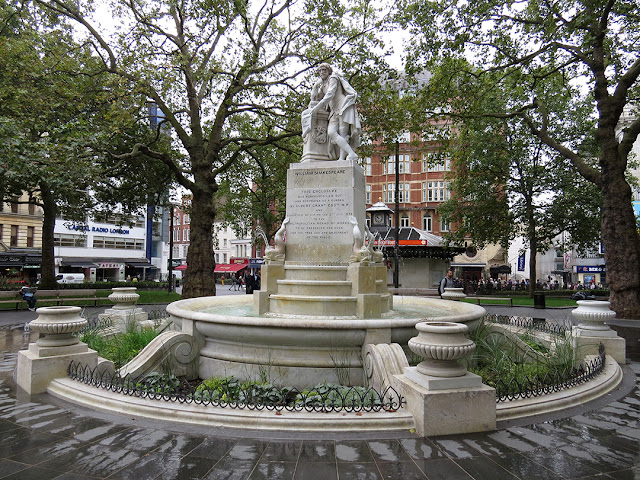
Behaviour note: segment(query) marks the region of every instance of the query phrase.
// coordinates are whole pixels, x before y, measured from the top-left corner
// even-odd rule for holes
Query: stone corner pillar
[[[49,383],[56,378],[62,378],[67,376],[67,369],[71,361],[79,362],[92,368],[96,368],[98,364],[98,355],[74,335],[87,325],[87,321],[79,315],[82,308],[71,306],[55,306],[51,307],[41,307],[36,310],[39,316],[28,324],[30,329],[44,335],[34,343],[30,343],[28,350],[18,352],[16,371],[16,384],[28,394],[37,394],[46,392]]]

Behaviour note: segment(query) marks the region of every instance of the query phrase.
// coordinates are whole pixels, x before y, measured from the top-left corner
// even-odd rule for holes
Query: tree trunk
[[[54,246],[54,235],[55,219],[57,215],[57,206],[53,194],[49,190],[48,186],[41,184],[41,197],[43,209],[43,222],[41,242],[42,242],[42,252],[41,275],[40,288],[45,289],[57,289],[57,284],[55,277]]]
[[[182,298],[190,298],[215,295],[216,290],[214,277],[215,261],[213,245],[213,225],[215,217],[215,209],[212,192],[204,189],[195,189],[193,193],[190,230],[190,243],[187,255],[187,269],[184,273],[184,282]]]
[[[610,297],[611,307],[617,314],[617,318],[640,319],[640,239],[632,206],[632,194],[631,189],[624,176],[624,170],[625,162],[617,156],[617,142],[614,148],[610,148],[602,153],[608,157],[601,160],[603,201],[601,222],[602,240],[604,246],[607,275],[607,282],[610,288]]]

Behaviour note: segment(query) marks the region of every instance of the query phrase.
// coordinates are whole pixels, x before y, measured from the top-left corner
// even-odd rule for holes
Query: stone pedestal
[[[417,431],[422,436],[457,434],[494,430],[496,426],[496,414],[495,389],[482,384],[481,377],[467,372],[465,367],[457,361],[470,355],[475,348],[475,344],[464,336],[469,331],[466,325],[449,322],[421,322],[416,325],[419,335],[409,340],[409,349],[426,359],[416,367],[405,367],[403,375],[395,375],[393,386],[407,400],[407,408],[414,417]]]
[[[129,328],[153,328],[153,324],[148,318],[148,313],[134,305],[140,296],[136,293],[136,287],[114,287],[111,294],[108,297],[115,305],[98,316],[100,321],[111,321],[114,333],[120,332],[124,332]]]
[[[597,355],[600,343],[605,345],[606,355],[610,356],[620,364],[626,364],[626,344],[625,339],[618,336],[616,331],[610,328],[605,322],[614,318],[616,313],[609,309],[609,302],[605,301],[581,300],[577,302],[579,306],[572,311],[572,315],[581,323],[579,325],[572,327],[573,345],[580,357],[587,355]]]
[[[45,335],[35,343],[30,344],[28,350],[18,352],[18,358],[16,370],[16,384],[28,394],[36,394],[45,392],[50,381],[56,378],[66,377],[68,365],[72,360],[87,365],[91,368],[95,368],[98,363],[98,353],[90,349],[73,334],[81,330],[87,325],[87,321],[79,316],[82,308],[69,306],[59,306],[55,307],[44,307],[37,309],[38,317],[28,324],[31,330]]]
[[[496,430],[496,406],[495,389],[482,384],[471,388],[454,388],[439,390],[431,390],[412,381],[405,375],[395,375],[393,386],[407,401],[406,407],[414,417],[417,433],[422,436],[447,435]]]

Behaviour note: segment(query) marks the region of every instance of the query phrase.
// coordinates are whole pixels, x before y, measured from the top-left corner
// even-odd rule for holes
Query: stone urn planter
[[[461,299],[466,297],[462,287],[447,287],[441,295],[442,299],[457,301],[461,300]]]
[[[601,332],[607,332],[611,330],[609,326],[605,325],[606,321],[611,320],[615,317],[616,313],[609,308],[610,302],[606,301],[586,300],[577,301],[578,307],[572,311],[572,315],[580,322],[579,328],[590,331],[594,333]]]
[[[418,336],[409,340],[408,345],[413,352],[426,359],[417,366],[417,371],[423,374],[438,377],[457,377],[464,376],[467,372],[466,367],[458,362],[459,360],[468,357],[475,349],[475,343],[464,335],[468,332],[468,325],[450,322],[421,322],[415,325],[419,332]]]
[[[112,293],[108,297],[115,305],[111,308],[114,310],[131,310],[135,308],[135,304],[140,296],[136,292],[136,287],[112,287]]]
[[[29,323],[30,330],[43,334],[44,336],[36,341],[37,345],[43,347],[60,347],[74,345],[79,343],[79,339],[72,334],[83,329],[87,324],[87,320],[80,316],[81,307],[71,306],[53,306],[49,307],[42,307],[37,309],[38,317]]]

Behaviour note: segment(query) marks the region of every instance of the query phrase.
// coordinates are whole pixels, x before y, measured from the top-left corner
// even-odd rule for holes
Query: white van
[[[63,273],[55,276],[57,283],[84,283],[85,275],[80,273]]]

